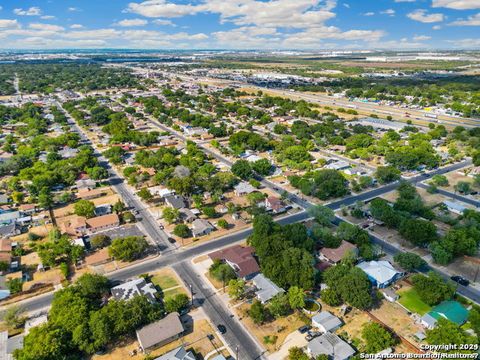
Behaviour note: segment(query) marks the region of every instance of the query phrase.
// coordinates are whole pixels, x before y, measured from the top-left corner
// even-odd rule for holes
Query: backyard
[[[400,296],[399,303],[412,312],[418,314],[422,316],[431,310],[431,307],[422,301],[419,296],[416,290],[412,288],[404,288],[406,289],[399,290],[398,293]]]

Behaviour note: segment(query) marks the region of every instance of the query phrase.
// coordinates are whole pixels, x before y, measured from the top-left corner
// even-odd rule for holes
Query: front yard
[[[400,296],[399,303],[412,312],[418,314],[422,316],[431,310],[431,307],[422,301],[419,296],[415,289],[411,288],[404,288],[406,289],[399,290],[398,293]]]

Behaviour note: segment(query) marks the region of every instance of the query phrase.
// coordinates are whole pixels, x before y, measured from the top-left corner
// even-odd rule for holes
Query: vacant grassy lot
[[[431,307],[422,301],[419,296],[417,292],[412,288],[402,291],[401,289],[399,292],[400,297],[399,302],[401,304],[412,312],[414,312],[420,315],[423,315],[431,310]]]
[[[151,279],[152,283],[158,286],[163,290],[166,290],[175,287],[179,286],[180,284],[179,280],[175,273],[170,269],[166,268],[152,274],[152,278]]]

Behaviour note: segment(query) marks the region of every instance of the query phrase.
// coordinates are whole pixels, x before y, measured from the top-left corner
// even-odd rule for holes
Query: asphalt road
[[[112,280],[123,280],[167,266],[173,266],[186,285],[191,285],[197,302],[200,302],[202,307],[208,316],[215,325],[224,324],[227,328],[227,332],[224,337],[230,347],[235,350],[237,346],[241,359],[253,359],[262,358],[262,348],[251,337],[241,324],[225,306],[215,293],[211,292],[201,278],[196,276],[190,264],[190,260],[194,257],[246,239],[251,232],[251,228],[187,249],[175,250],[169,242],[165,233],[159,229],[155,220],[125,184],[108,162],[99,152],[95,150],[100,161],[108,170],[111,176],[110,182],[127,204],[139,210],[142,219],[141,223],[147,234],[159,245],[160,255],[156,258],[117,271],[107,275]],[[362,194],[350,196],[327,205],[335,211],[344,205],[349,205],[379,196],[394,189],[399,183],[393,183]],[[21,304],[28,312],[35,312],[49,306],[53,298],[53,294],[49,293],[22,302]],[[439,169],[427,175],[422,175],[409,180],[415,182],[424,180],[430,176],[455,170],[468,165],[467,161],[443,169]],[[305,211],[278,220],[282,224],[289,224],[307,219],[308,215]],[[374,236],[373,241],[381,246],[391,256],[400,251],[390,244]],[[459,287],[459,292],[463,295],[467,296],[478,302],[480,298],[480,293],[470,288]],[[291,200],[306,209],[313,205],[293,194],[290,194]],[[69,116],[72,126],[86,142],[92,144],[77,124]],[[211,151],[204,148],[207,153],[226,164],[231,165],[230,161]],[[154,121],[154,124],[167,131],[172,130]],[[275,185],[267,181],[263,182],[267,186],[275,190]],[[175,134],[185,140],[179,133]]]
[[[470,198],[466,196],[454,193],[444,190],[438,187],[436,192],[440,194],[455,200],[463,202],[474,206],[480,208],[480,201]],[[428,189],[429,186],[423,183],[418,183],[417,186],[420,187],[424,189]]]

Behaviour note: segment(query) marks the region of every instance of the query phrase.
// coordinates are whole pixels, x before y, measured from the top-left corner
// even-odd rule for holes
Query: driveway
[[[294,332],[288,335],[281,347],[278,351],[268,356],[268,360],[283,360],[288,358],[288,352],[290,348],[295,347],[299,347],[301,348],[307,345],[307,341],[305,338],[306,334],[302,334],[298,331],[294,331]]]

